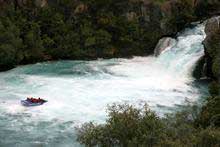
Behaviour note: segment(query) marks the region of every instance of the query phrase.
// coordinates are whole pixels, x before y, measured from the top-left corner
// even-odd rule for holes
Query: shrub
[[[205,106],[203,106],[200,117],[200,124],[204,127],[210,126],[210,125],[218,127],[220,127],[220,97],[218,96],[214,97],[212,97],[208,98],[207,102]]]
[[[212,119],[213,123],[211,126],[207,124],[205,125],[209,127],[202,128],[197,126],[196,125],[198,118],[200,115],[199,107],[195,106],[188,105],[181,111],[174,113],[168,114],[161,118],[157,116],[154,112],[150,111],[146,105],[142,108],[137,108],[133,106],[126,104],[115,104],[108,107],[108,117],[105,124],[86,123],[81,126],[77,128],[77,133],[78,141],[83,144],[87,146],[100,146],[113,147],[111,146],[129,147],[138,146],[143,147],[147,146],[148,147],[160,147],[165,146],[169,147],[184,146],[197,146],[201,147],[218,146],[220,142],[219,137],[220,133],[219,126],[220,125],[215,122],[219,121],[218,117],[214,113],[219,114],[218,107],[216,105],[210,105],[210,100],[207,105],[203,109],[201,114],[203,117],[204,110],[205,108],[207,113],[210,113],[210,118],[204,121]],[[216,103],[218,101],[212,100]],[[206,109],[210,107],[213,109]],[[215,116],[214,120],[212,116]],[[199,123],[205,123],[200,121]]]
[[[77,129],[78,131],[78,141],[83,144],[90,146],[96,146],[94,145],[105,146],[139,146],[137,145],[144,146],[153,146],[158,144],[163,137],[164,125],[158,116],[154,112],[150,111],[146,105],[145,105],[143,109],[138,109],[132,106],[127,104],[119,105],[114,104],[114,105],[108,107],[108,118],[106,124],[98,125],[91,123],[85,123],[82,127]]]
[[[220,95],[219,94],[220,90],[220,86],[218,82],[214,81],[209,85],[209,92],[212,97]]]
[[[199,133],[197,143],[196,145],[200,147],[218,147],[220,144],[220,129],[218,128],[208,128],[204,130],[203,130]]]

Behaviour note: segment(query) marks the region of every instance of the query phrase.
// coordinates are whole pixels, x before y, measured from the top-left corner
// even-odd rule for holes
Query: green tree
[[[220,144],[220,129],[218,128],[208,128],[204,130],[203,130],[199,133],[198,138],[196,145],[196,146],[201,147],[218,147]]]
[[[6,19],[2,18],[0,20],[0,43],[1,41],[0,50],[0,69],[8,69],[14,66],[19,63],[20,59],[18,57],[17,59],[17,54],[20,49],[22,49],[22,41],[19,37],[20,33],[20,31],[9,19],[5,18]]]
[[[43,60],[43,53],[44,49],[41,38],[41,33],[39,24],[38,24],[34,22],[29,22],[26,26],[25,30],[24,31],[24,37],[23,42],[24,40],[24,57],[23,61],[24,63],[29,62],[27,63]]]
[[[214,97],[209,97],[207,100],[207,101],[206,105],[202,107],[201,115],[200,115],[199,119],[200,123],[203,127],[214,126],[220,127],[220,97],[218,96]]]
[[[97,145],[102,146],[117,146],[117,145],[125,147],[130,146],[153,146],[158,144],[162,139],[163,135],[164,126],[162,122],[156,114],[149,110],[146,105],[142,110],[127,104],[122,105],[118,105],[114,104],[114,105],[108,107],[108,118],[105,125],[97,125],[93,123],[89,123],[85,124],[80,128],[78,128],[78,141],[88,146],[93,146]]]

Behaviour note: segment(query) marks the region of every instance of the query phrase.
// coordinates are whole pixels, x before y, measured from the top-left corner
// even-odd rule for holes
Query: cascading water
[[[132,59],[118,59],[87,61],[65,61],[42,63],[26,66],[22,66],[7,72],[0,73],[0,146],[12,146],[16,145],[21,147],[37,145],[60,146],[78,146],[74,138],[74,126],[89,121],[104,122],[106,115],[106,105],[116,102],[127,102],[136,105],[143,101],[148,103],[150,107],[160,115],[173,110],[178,105],[183,105],[186,99],[192,101],[198,100],[201,96],[201,90],[197,87],[193,85],[193,79],[191,75],[192,69],[196,62],[204,53],[202,43],[205,36],[204,29],[204,25],[200,24],[179,34],[175,44],[172,44],[172,47],[168,47],[161,53],[159,57],[135,57]],[[47,104],[37,107],[24,107],[20,105],[20,100],[26,98],[27,96],[42,97],[48,100]]]

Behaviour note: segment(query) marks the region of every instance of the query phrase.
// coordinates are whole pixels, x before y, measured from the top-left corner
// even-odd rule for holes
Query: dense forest
[[[129,57],[135,55],[148,55],[152,53],[157,42],[162,36],[173,36],[186,25],[193,21],[200,20],[217,12],[219,3],[214,1],[177,0],[118,0],[47,0],[34,0],[30,1],[22,0],[11,1],[3,0],[0,3],[0,28],[1,32],[0,37],[1,42],[0,51],[0,70],[6,70],[20,64],[25,64],[38,62],[42,61],[64,59],[95,59],[100,57],[104,58],[121,57]]]
[[[220,14],[220,2],[213,0],[34,0],[30,1],[26,0],[0,0],[0,70],[2,71],[10,69],[18,65],[53,60],[90,60],[100,58],[130,57],[136,55],[144,56],[152,54],[155,46],[160,38],[164,36],[175,36],[177,32],[181,30],[192,22],[197,21],[201,21],[213,16]],[[206,65],[205,74],[211,81],[209,88],[210,96],[204,103],[202,108],[190,105],[183,110],[174,114],[170,114],[163,118],[159,117],[145,106],[141,109],[136,108],[127,104],[121,105],[116,104],[108,107],[108,118],[105,124],[86,123],[78,129],[78,141],[88,146],[154,146],[185,146],[218,147],[220,144],[220,60],[220,28],[219,24],[220,18],[214,18],[209,20],[206,26],[206,32],[207,36],[204,42],[205,50],[205,56],[201,60],[195,74],[200,78],[202,74],[204,65]]]

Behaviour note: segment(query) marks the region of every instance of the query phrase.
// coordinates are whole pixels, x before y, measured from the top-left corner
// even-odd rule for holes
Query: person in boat
[[[31,101],[31,97],[27,97],[26,101],[27,99],[27,101]]]
[[[43,101],[40,97],[36,100],[39,102],[43,102]]]
[[[31,103],[35,103],[44,102],[44,100],[40,98],[36,99],[38,98],[32,98],[34,97],[29,98],[28,96],[27,101],[33,102]]]
[[[38,103],[38,99],[34,98],[32,100],[33,103]]]

